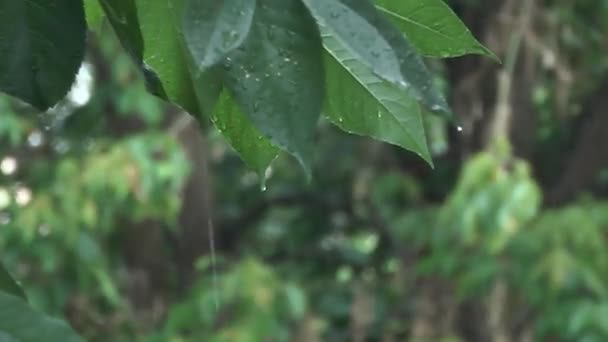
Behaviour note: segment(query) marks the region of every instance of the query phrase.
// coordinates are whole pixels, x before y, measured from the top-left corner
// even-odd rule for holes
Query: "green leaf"
[[[400,146],[416,153],[432,166],[432,162],[426,140],[424,127],[419,106],[414,98],[405,91],[378,77],[365,65],[360,62],[328,32],[323,32],[324,42],[325,47],[328,52],[326,62],[328,97],[327,101],[329,108],[327,115],[331,122],[348,132],[367,136]]]
[[[146,86],[149,92],[163,99],[169,99],[158,76],[154,70],[143,61],[144,44],[139,22],[136,5],[134,0],[85,0],[85,8],[87,20],[90,29],[96,32],[101,36],[108,34],[108,28],[103,25],[107,20],[111,26],[118,40],[127,53],[131,55],[135,64],[140,68],[145,81]]]
[[[230,0],[220,1],[198,0],[187,0],[185,7],[183,21],[183,29],[186,45],[200,70],[206,69],[222,61],[226,54],[240,46],[248,35],[256,7],[256,0]]]
[[[178,13],[182,13],[183,0],[135,0],[144,43],[144,62],[155,71],[169,100],[192,114],[199,112],[197,99],[194,93],[186,54],[184,52]]]
[[[216,108],[211,117],[212,121],[231,146],[237,151],[245,163],[251,168],[257,172],[259,176],[263,179],[267,168],[276,157],[278,153],[278,149],[272,145],[268,139],[261,134],[261,132],[254,127],[251,122],[241,111],[237,105],[226,91],[221,96]]]
[[[101,31],[100,30],[105,17],[104,12],[100,4],[99,0],[84,0],[85,15],[88,28],[89,29],[95,32]]]
[[[224,83],[243,112],[260,131],[276,146],[285,150],[296,157],[309,176],[314,145],[314,136],[316,125],[322,107],[324,91],[324,72],[322,62],[322,45],[317,27],[299,0],[259,0],[249,36],[241,47],[227,55],[225,62]]]
[[[24,292],[20,285],[15,281],[4,267],[0,263],[0,292],[5,292],[15,296],[21,297],[21,298],[25,299],[26,297]]]
[[[272,145],[268,139],[254,126],[249,118],[245,116],[238,106],[226,91],[222,93],[223,88],[221,74],[223,69],[217,65],[203,70],[200,63],[195,62],[196,58],[191,55],[190,66],[193,76],[194,90],[199,102],[199,120],[209,117],[219,131],[231,146],[240,156],[247,166],[255,170],[264,183],[265,171],[278,154],[278,149]]]
[[[265,176],[265,171],[278,154],[278,149],[271,144],[241,111],[238,106],[226,91],[222,93],[222,87],[220,75],[221,70],[217,66],[202,72],[196,71],[197,76],[194,76],[194,88],[202,111],[199,120],[209,117],[219,131],[231,146],[240,156],[247,166],[255,170],[263,181]],[[193,69],[198,70],[194,65]]]
[[[139,21],[136,6],[134,0],[99,0],[102,7],[108,19],[115,31],[123,47],[139,64],[143,59],[144,41],[139,27]]]
[[[367,0],[303,0],[319,24],[323,27],[360,62],[371,68],[379,77],[405,89],[411,88],[413,95],[429,109],[450,116],[450,111],[446,102],[441,93],[434,87],[431,76],[418,53],[405,39],[404,35],[396,28]]]
[[[2,0],[0,4],[0,91],[21,99],[42,110],[46,109],[54,105],[65,96],[70,89],[84,57],[86,26],[82,0],[57,0],[53,1],[43,0]]]
[[[83,341],[65,322],[46,316],[34,310],[25,302],[17,297],[0,292],[0,341],[39,342],[39,341],[52,342],[78,342]]]
[[[491,51],[478,42],[468,29],[443,0],[376,0],[377,6],[380,10],[388,15],[393,21],[406,35],[409,41],[424,55],[444,58],[461,56],[467,54],[479,54],[498,59]]]

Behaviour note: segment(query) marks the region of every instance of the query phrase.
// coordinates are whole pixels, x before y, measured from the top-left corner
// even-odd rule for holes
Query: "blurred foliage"
[[[262,193],[256,173],[246,169],[218,132],[207,130],[214,196],[215,254],[202,257],[197,264],[198,279],[188,290],[170,286],[170,301],[157,322],[139,315],[125,285],[132,277],[124,254],[129,245],[121,242],[134,223],[160,222],[167,236],[178,229],[177,216],[181,210],[182,190],[191,168],[184,149],[164,120],[170,108],[148,95],[128,56],[118,51],[115,40],[100,39],[86,66],[93,76],[94,96],[86,101],[74,94],[47,114],[38,114],[9,98],[0,98],[0,255],[11,274],[21,281],[31,303],[45,312],[68,318],[84,336],[93,341],[353,341],[408,341],[420,316],[420,300],[437,286],[456,308],[475,307],[483,313],[462,318],[481,331],[485,309],[501,285],[508,289],[503,316],[508,326],[531,330],[534,341],[608,341],[608,205],[604,199],[584,196],[562,208],[544,208],[541,184],[555,175],[556,161],[572,138],[573,119],[556,120],[560,85],[548,68],[540,74],[533,98],[542,119],[535,144],[542,168],[532,171],[528,162],[513,156],[507,143],[477,153],[464,161],[441,158],[450,152],[450,130],[441,120],[427,119],[431,151],[437,158],[435,171],[400,149],[341,133],[326,122],[321,122],[312,184],[308,184],[295,164],[281,155],[266,173],[267,187]],[[591,80],[573,91],[567,103],[577,107],[579,98],[592,91],[598,75],[606,73],[605,38],[594,31],[605,32],[608,1],[547,1],[546,14],[560,26],[558,41],[578,78]],[[445,341],[461,341],[458,332],[446,330]],[[165,275],[170,283],[176,278],[175,269]],[[469,6],[481,6],[480,1],[469,1]],[[165,248],[175,248],[168,237]],[[126,129],[134,120],[138,129]]]
[[[189,163],[177,141],[159,125],[166,106],[147,93],[128,57],[117,50],[113,40],[103,40],[100,46],[105,58],[113,61],[111,73],[106,80],[90,84],[90,73],[95,72],[91,64],[85,64],[79,75],[85,90],[73,91],[66,100],[45,114],[39,114],[7,97],[0,98],[0,141],[0,247],[2,258],[11,268],[15,277],[26,283],[26,291],[31,304],[54,314],[61,314],[67,301],[83,293],[95,304],[91,312],[124,309],[125,303],[116,280],[125,264],[118,254],[120,246],[112,241],[124,234],[120,228],[132,223],[154,219],[164,221],[169,229],[175,226],[180,204],[179,194],[188,173]],[[135,134],[119,134],[103,113],[111,110],[117,116],[142,121],[147,128]],[[87,86],[94,87],[93,98],[87,99],[91,91]],[[107,107],[108,98],[112,99],[111,108]],[[82,107],[83,99],[89,101]]]

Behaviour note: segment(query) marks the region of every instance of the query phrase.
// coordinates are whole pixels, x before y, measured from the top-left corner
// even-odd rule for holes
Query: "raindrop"
[[[16,158],[11,156],[6,156],[0,163],[0,171],[5,175],[11,175],[15,173],[18,167],[18,163]]]
[[[442,110],[442,106],[441,106],[437,104],[433,105],[431,107],[432,112],[433,111],[440,111]]]
[[[265,171],[263,177],[261,177],[260,188],[261,192],[263,192],[267,191],[267,182],[272,176],[273,171],[272,166],[269,166]]]
[[[458,132],[462,132],[463,131],[463,127],[459,125],[458,127],[457,125],[457,130]]]
[[[30,202],[32,198],[32,193],[30,189],[25,187],[19,187],[15,192],[15,202],[20,206],[25,206],[30,203]]]
[[[28,144],[32,147],[40,147],[44,141],[44,137],[41,131],[35,130],[28,137]]]
[[[0,213],[0,225],[6,225],[10,223],[11,222],[11,218],[9,214],[7,213]]]
[[[45,224],[43,224],[39,226],[38,231],[41,236],[47,236],[51,233],[51,229],[49,225]]]

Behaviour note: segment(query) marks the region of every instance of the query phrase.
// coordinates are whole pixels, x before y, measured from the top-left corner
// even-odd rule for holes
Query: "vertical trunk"
[[[171,128],[171,133],[176,135],[183,146],[191,165],[191,173],[183,191],[182,206],[179,218],[180,231],[177,243],[179,286],[181,290],[187,289],[195,279],[195,262],[200,257],[206,255],[210,252],[212,230],[211,199],[211,184],[208,166],[208,147],[199,125],[192,117],[185,113],[179,113]]]

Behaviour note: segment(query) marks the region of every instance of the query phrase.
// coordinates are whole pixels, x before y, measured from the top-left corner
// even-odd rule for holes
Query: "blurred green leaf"
[[[50,2],[46,0],[30,0],[26,1],[0,1],[0,38],[3,42],[0,46],[0,91],[16,97],[42,110],[46,109],[54,105],[65,96],[70,89],[84,57],[86,25],[82,2],[73,0],[57,0]]]
[[[56,342],[72,342],[83,341],[67,324],[59,320],[45,316],[29,307],[26,302],[16,297],[0,292],[0,340],[7,341],[37,342],[41,341]]]
[[[26,295],[20,285],[15,281],[4,267],[0,263],[0,291],[5,292],[12,295],[26,299]]]

